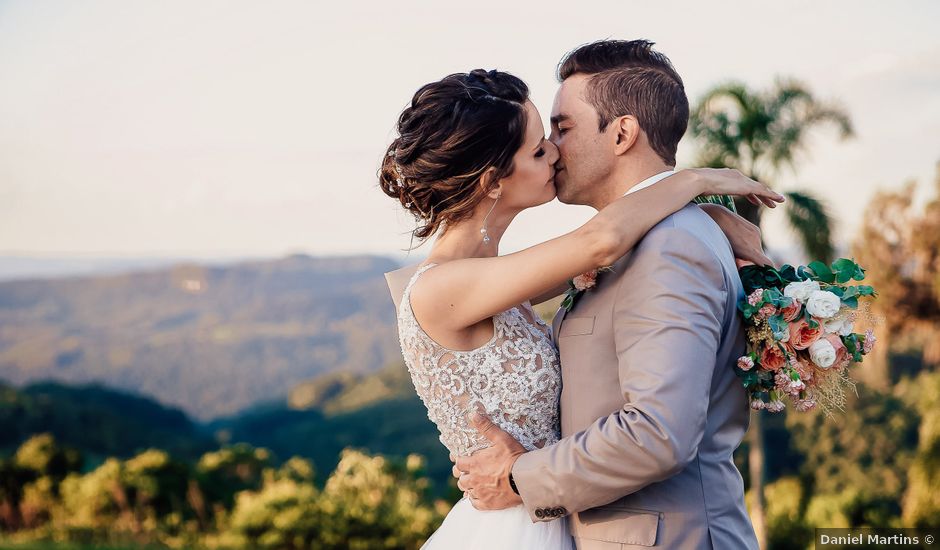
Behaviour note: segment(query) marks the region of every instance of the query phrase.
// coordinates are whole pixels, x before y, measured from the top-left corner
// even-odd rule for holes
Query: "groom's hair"
[[[635,116],[640,126],[646,133],[652,149],[670,166],[676,166],[675,158],[678,145],[687,128],[689,116],[689,105],[682,80],[670,61],[665,55],[652,49],[654,42],[642,40],[602,40],[581,46],[568,53],[558,65],[559,83],[575,74],[589,75],[586,99],[599,114],[599,130],[603,132],[614,119],[627,115]]]

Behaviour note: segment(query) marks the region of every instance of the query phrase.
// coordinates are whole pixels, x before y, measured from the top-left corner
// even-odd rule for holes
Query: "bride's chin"
[[[549,195],[545,198],[539,202],[537,206],[543,205],[553,201],[556,197],[557,196],[555,191],[553,187],[550,195]]]

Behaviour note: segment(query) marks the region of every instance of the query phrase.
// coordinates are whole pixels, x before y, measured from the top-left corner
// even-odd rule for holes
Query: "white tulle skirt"
[[[545,522],[533,522],[525,508],[521,505],[501,510],[484,511],[475,509],[466,496],[455,504],[440,526],[422,547],[422,550],[575,550],[575,544],[569,532],[565,517]]]

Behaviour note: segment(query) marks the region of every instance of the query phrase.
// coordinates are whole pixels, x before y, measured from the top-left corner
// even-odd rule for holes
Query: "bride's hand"
[[[765,254],[762,247],[761,231],[758,227],[723,206],[715,204],[701,204],[700,206],[719,226],[725,234],[731,244],[739,268],[750,263],[775,267],[774,263]]]
[[[697,175],[701,181],[702,195],[721,195],[744,196],[752,203],[756,205],[764,205],[770,208],[775,208],[777,204],[785,201],[784,196],[772,190],[762,183],[753,180],[745,176],[736,169],[720,168],[698,168],[689,170]]]

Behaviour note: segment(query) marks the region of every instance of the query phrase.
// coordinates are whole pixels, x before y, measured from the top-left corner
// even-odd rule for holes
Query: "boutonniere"
[[[608,266],[597,269],[593,269],[575,277],[568,281],[569,287],[560,306],[568,312],[574,307],[575,303],[582,293],[596,286],[597,277],[600,272],[613,270],[611,266]]]

